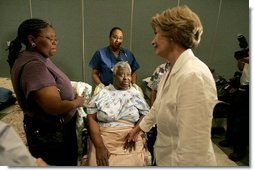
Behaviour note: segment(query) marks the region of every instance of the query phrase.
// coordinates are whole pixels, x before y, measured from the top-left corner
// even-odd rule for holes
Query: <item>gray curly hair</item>
[[[129,69],[129,70],[131,74],[131,68],[129,64],[127,64],[129,63],[125,61],[121,61],[117,63],[113,68],[113,75],[117,75],[116,74],[120,67],[121,68],[125,68]]]

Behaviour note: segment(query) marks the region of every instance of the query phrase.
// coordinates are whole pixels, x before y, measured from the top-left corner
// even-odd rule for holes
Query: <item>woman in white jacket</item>
[[[153,125],[157,123],[157,137],[154,148],[156,163],[159,166],[216,166],[216,161],[211,139],[211,129],[213,109],[217,101],[217,95],[215,83],[212,75],[208,67],[194,55],[192,50],[199,44],[203,30],[199,17],[190,9],[186,6],[178,6],[164,11],[160,14],[156,14],[152,19],[151,24],[154,30],[155,36],[152,42],[156,55],[163,58],[171,64],[171,69],[162,79],[158,87],[157,97],[149,113],[143,119],[128,135],[129,141],[135,141],[135,137],[136,133],[142,130],[146,132],[150,130]]]

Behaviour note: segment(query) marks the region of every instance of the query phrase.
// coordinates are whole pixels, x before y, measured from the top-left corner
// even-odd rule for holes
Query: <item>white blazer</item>
[[[156,123],[158,133],[154,148],[156,162],[158,166],[216,166],[216,161],[211,139],[211,130],[213,113],[213,109],[217,101],[217,93],[214,79],[209,69],[202,61],[195,57],[191,49],[187,49],[178,58],[171,71],[164,75],[159,85],[156,100],[150,111],[143,119],[140,124],[141,129],[146,132]]]

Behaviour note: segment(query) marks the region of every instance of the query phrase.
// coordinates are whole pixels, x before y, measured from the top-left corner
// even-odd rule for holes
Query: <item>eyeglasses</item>
[[[47,39],[52,43],[58,43],[58,40],[55,38],[51,38],[47,36],[43,36],[39,35],[38,37],[46,38]]]

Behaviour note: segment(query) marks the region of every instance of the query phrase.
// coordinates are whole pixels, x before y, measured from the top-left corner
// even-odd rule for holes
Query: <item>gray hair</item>
[[[130,72],[131,74],[131,68],[129,64],[127,64],[129,63],[125,61],[121,61],[117,63],[113,68],[113,75],[117,75],[116,74],[120,67],[121,68],[127,68]]]
[[[192,11],[188,6],[184,5],[185,6],[179,6],[165,10],[159,14],[156,14],[153,18],[152,16],[151,26],[155,31],[156,27],[160,28],[165,34],[165,35],[168,39],[172,39],[179,44],[186,48],[193,48],[197,47],[201,39],[201,36],[203,32],[203,27],[201,22],[197,14]]]

